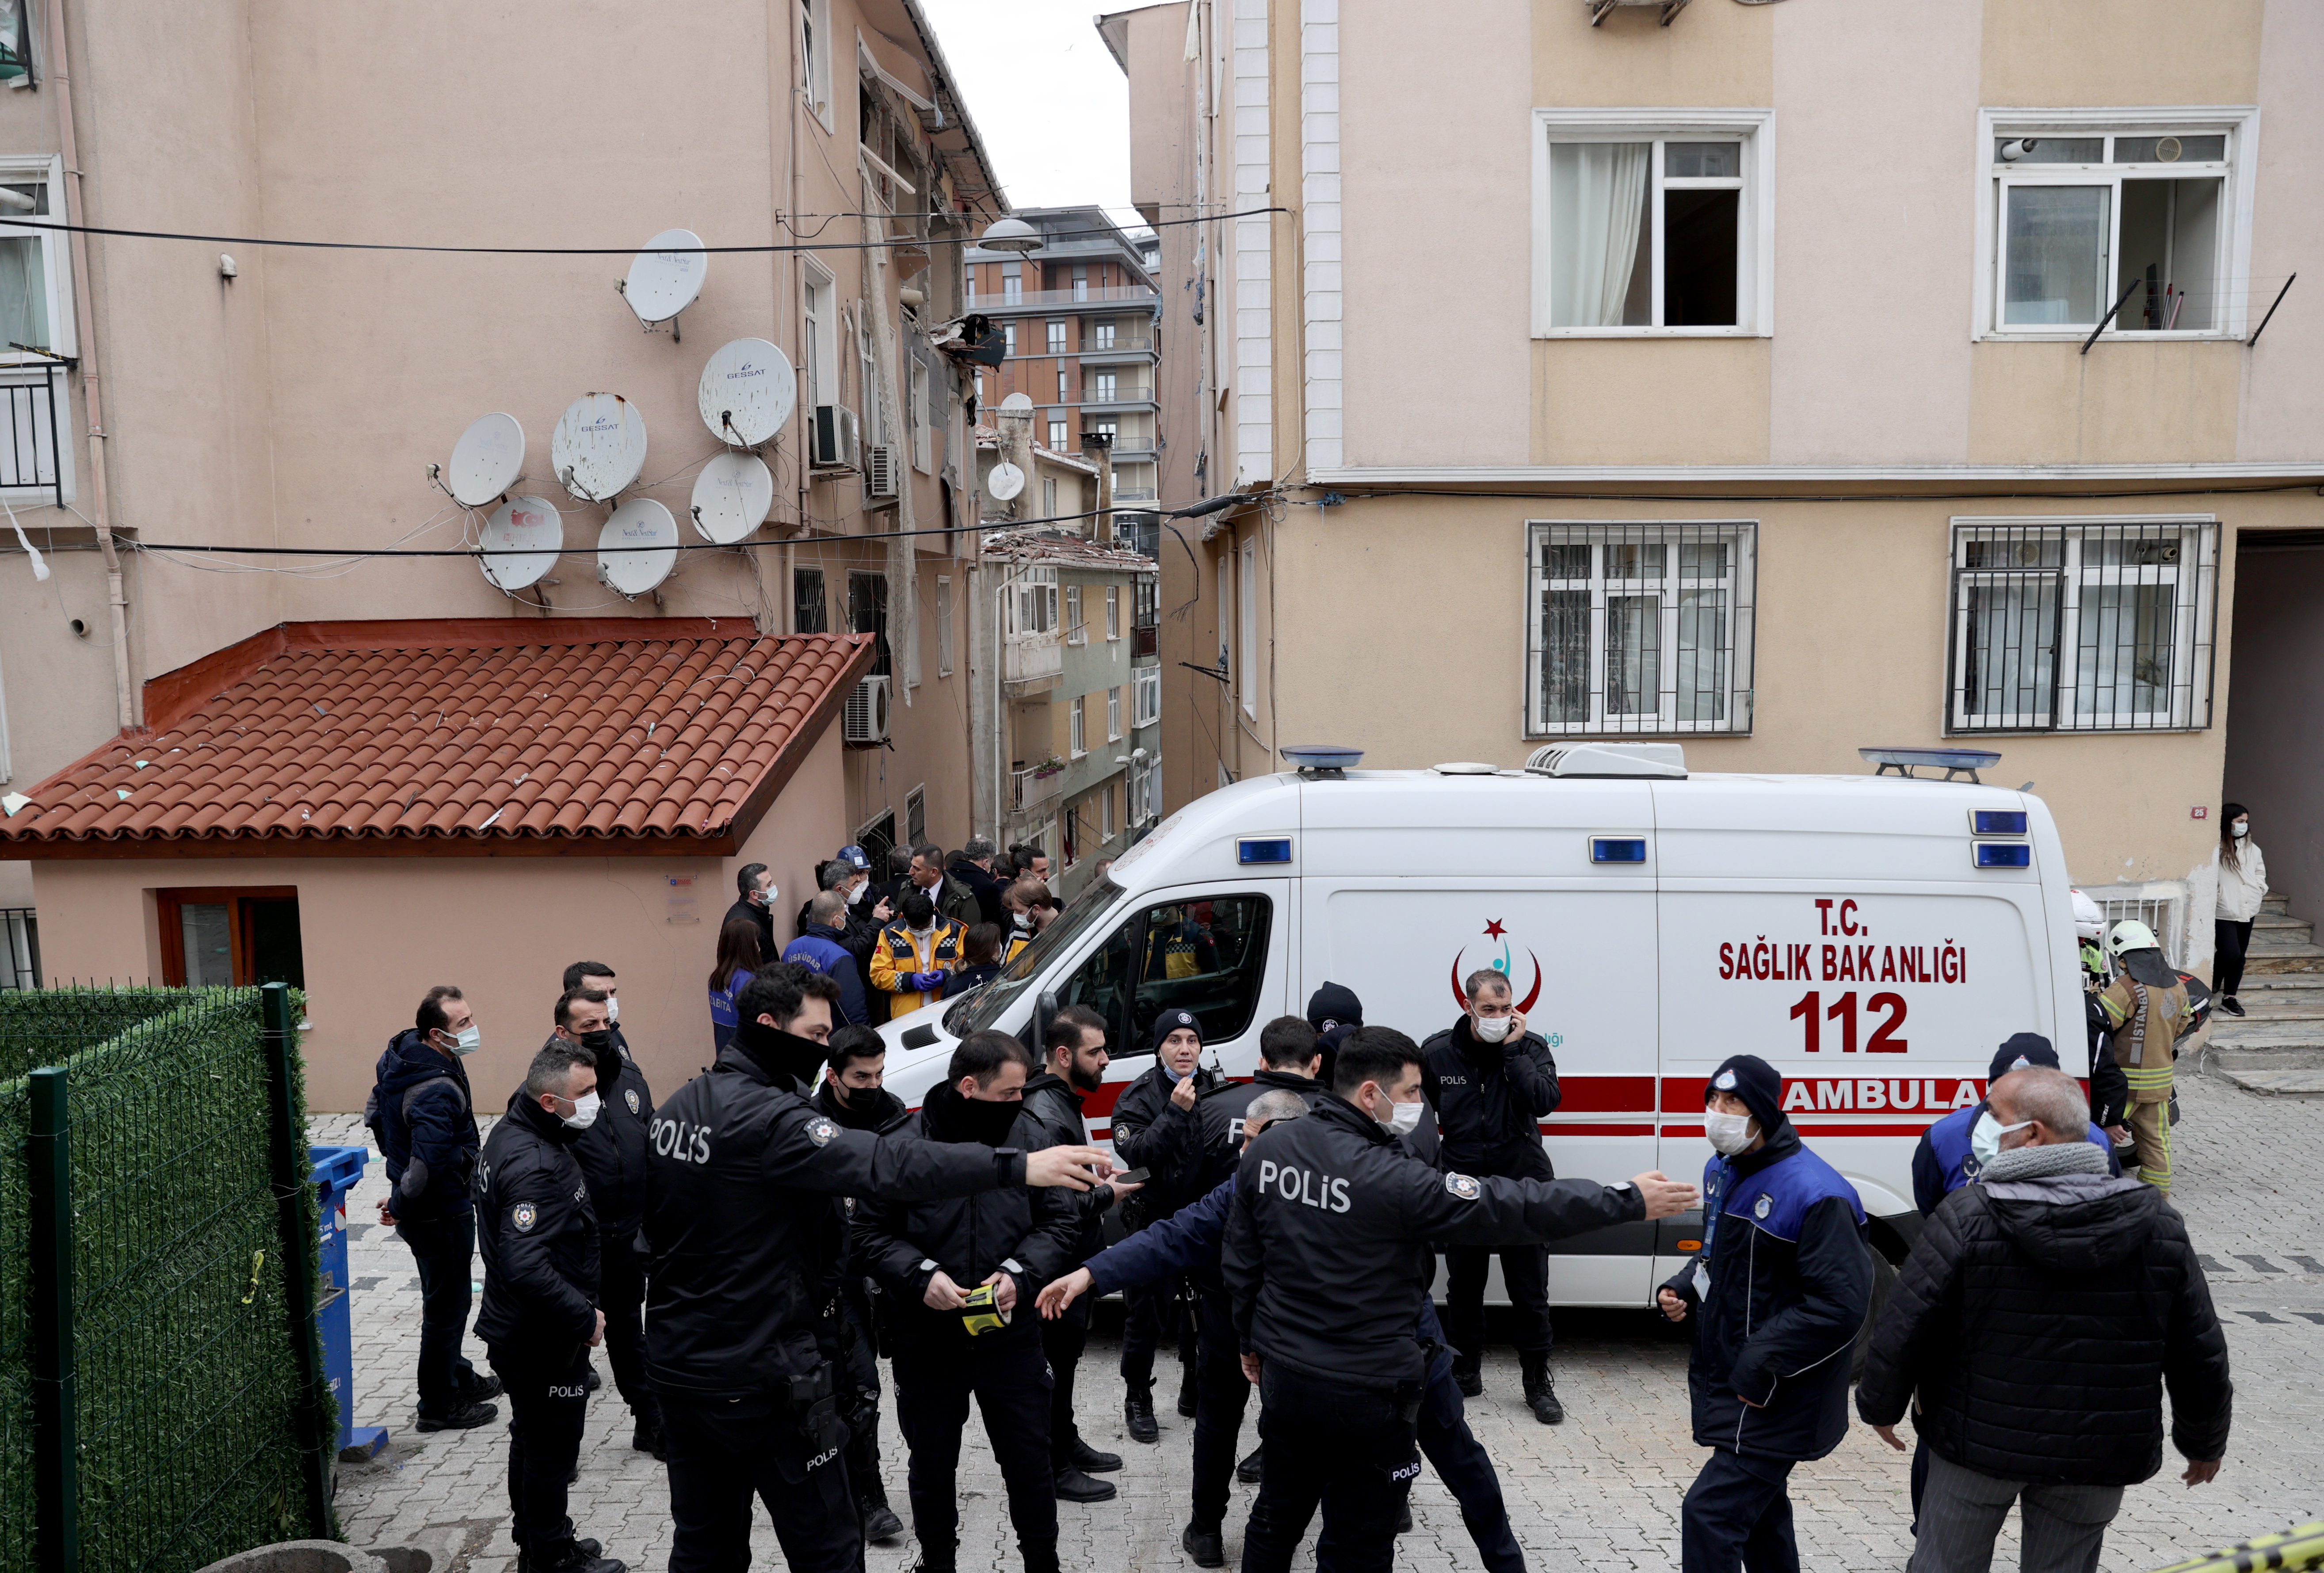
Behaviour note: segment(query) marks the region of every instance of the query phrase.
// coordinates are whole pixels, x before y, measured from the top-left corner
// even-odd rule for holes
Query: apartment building
[[[740,864],[770,864],[788,917],[836,845],[970,834],[966,672],[953,644],[953,595],[973,566],[978,514],[963,244],[1006,210],[1002,192],[927,21],[912,0],[807,0],[575,14],[539,3],[415,14],[229,4],[155,51],[152,15],[56,0],[30,9],[30,71],[0,94],[0,492],[24,532],[0,534],[0,899],[14,947],[0,984],[33,977],[304,981],[310,1002],[310,1092],[318,1108],[358,1108],[379,1044],[430,981],[461,981],[488,1032],[482,1083],[504,1086],[546,1026],[543,1002],[566,962],[585,954],[619,967],[630,1035],[665,1078],[702,1062],[702,983]],[[454,445],[486,412],[511,415],[524,437],[516,497],[552,561],[505,591],[469,556],[500,509],[451,497]],[[705,422],[704,369],[714,351],[745,337],[772,343],[796,375],[796,413],[752,449]],[[551,437],[571,405],[595,390],[645,429],[643,465],[602,502],[568,485]],[[624,276],[649,236],[681,227],[700,235],[699,292],[674,320],[654,320]],[[764,462],[765,523],[715,548],[694,523],[705,465]],[[616,503],[671,520],[661,575],[598,551]],[[51,216],[104,228],[485,251],[296,248],[35,229]]]
[[[1212,219],[1163,229],[1157,286],[1174,352],[1162,409],[1195,492],[1243,490],[1250,505],[1184,524],[1193,550],[1162,556],[1171,799],[1282,766],[1282,743],[1349,743],[1379,765],[1523,764],[1539,749],[1584,738],[1674,741],[1694,770],[1866,772],[1865,746],[1996,751],[1986,779],[2029,783],[2055,812],[2076,879],[2165,915],[2184,963],[2205,964],[2219,801],[2250,805],[2295,914],[2324,915],[2311,630],[2324,610],[2324,444],[2318,439],[2324,309],[2296,274],[2324,229],[2317,182],[2324,111],[2307,79],[2324,53],[2324,14],[2297,0],[2234,0],[2189,14],[2159,0],[1944,0],[1917,4],[1480,0],[1425,27],[1389,0],[1185,0],[1098,19],[1130,83],[1134,195],[1142,214]]]

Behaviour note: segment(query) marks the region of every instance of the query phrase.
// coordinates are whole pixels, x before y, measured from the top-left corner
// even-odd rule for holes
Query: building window
[[[1085,756],[1085,695],[1076,695],[1071,703],[1069,715],[1069,750],[1072,757],[1077,759]]]
[[[1657,524],[1536,524],[1532,525],[1529,582],[1528,712],[1534,734],[1750,731],[1752,623],[1756,526],[1749,523]]]
[[[932,379],[927,363],[908,349],[903,357],[906,371],[908,411],[907,423],[910,437],[914,467],[925,474],[933,474],[933,432]]]
[[[1021,303],[1023,292],[1021,262],[1011,262],[1001,264],[1003,304]],[[1013,323],[1010,327],[1013,338]]]
[[[802,293],[806,338],[806,366],[810,415],[813,406],[839,403],[835,298],[833,276],[811,258],[803,258]]]
[[[974,398],[981,409],[986,401],[986,391],[985,375],[982,371],[977,371],[973,376]]]
[[[1235,654],[1232,648],[1234,597],[1233,554],[1230,548],[1215,559],[1215,603],[1217,607],[1218,671],[1222,676],[1231,676],[1236,666]]]
[[[810,108],[828,131],[832,129],[829,0],[799,0],[801,89]]]
[[[2218,526],[2207,521],[2069,522],[1955,520],[1953,532],[1948,726],[1954,732],[2011,731],[2153,731],[2203,728],[2209,723]]]
[[[817,567],[799,567],[793,570],[793,632],[800,634],[818,634],[829,631],[824,569]]]
[[[1121,688],[1118,685],[1109,688],[1107,695],[1107,735],[1109,742],[1119,741],[1122,735],[1121,725]]]
[[[1116,324],[1111,319],[1099,321],[1095,325],[1095,347],[1099,350],[1112,350],[1115,346]]]
[[[1077,863],[1082,854],[1084,838],[1079,832],[1084,809],[1082,805],[1069,805],[1062,818],[1062,851],[1065,868],[1070,869]]]
[[[1101,839],[1110,842],[1116,835],[1115,785],[1109,781],[1102,789],[1099,795],[1101,812]]]
[[[936,582],[936,610],[939,676],[949,676],[954,670],[953,582],[949,575],[937,575]]]
[[[1765,331],[1769,303],[1764,259],[1768,253],[1765,111],[1637,112],[1536,110],[1541,127],[1536,183],[1536,333],[1571,336],[1744,334]]]
[[[1240,645],[1243,659],[1239,676],[1240,701],[1246,714],[1256,716],[1257,594],[1256,590],[1256,538],[1244,540],[1240,549]]]
[[[1003,323],[1004,357],[1012,357],[1017,354],[1016,325],[1013,321]]]
[[[1034,567],[1027,569],[1010,599],[1010,635],[1021,638],[1049,635],[1056,628],[1057,597],[1056,570],[1053,567]]]
[[[1066,352],[1066,324],[1061,320],[1049,320],[1047,325],[1047,352],[1052,354],[1060,354]]]
[[[1990,197],[1979,225],[1990,236],[1980,327],[1998,335],[2085,336],[2113,311],[2109,332],[2194,335],[2241,331],[2248,284],[2236,259],[2248,243],[2247,203],[2238,202],[2245,123],[2239,119],[2143,124],[2096,110],[2084,123],[2018,121],[1989,112],[1983,115]]]
[[[156,892],[163,981],[171,987],[244,987],[279,980],[302,989],[305,985],[296,887],[254,887],[244,888],[165,889]]]
[[[1048,440],[1047,445],[1054,452],[1065,453],[1068,440],[1068,422],[1053,419],[1047,423]]]
[[[8,217],[61,219],[61,161],[56,158],[0,159],[0,188],[31,206],[0,207],[0,363],[41,363],[45,357],[9,347],[19,343],[66,354],[77,353],[66,235],[60,231],[19,228],[4,221]]]
[[[1092,429],[1097,434],[1106,438],[1110,445],[1119,437],[1119,421],[1115,419],[1102,419],[1092,422]],[[1113,381],[1110,376],[1101,376],[1101,397],[1110,397]]]
[[[1115,401],[1118,385],[1118,374],[1111,371],[1102,371],[1093,373],[1094,390],[1091,396],[1092,402],[1111,402]]]
[[[1133,727],[1141,728],[1156,724],[1159,718],[1160,693],[1160,671],[1157,666],[1137,668],[1132,675],[1133,711]]]
[[[924,786],[916,786],[907,795],[905,816],[907,844],[916,846],[927,844],[927,810]]]
[[[1121,638],[1120,618],[1120,590],[1118,586],[1108,586],[1105,590],[1105,617],[1106,637],[1109,641],[1117,641]]]
[[[885,574],[853,572],[849,573],[849,629],[855,633],[870,633],[875,636],[875,661],[871,669],[872,675],[893,675],[892,655],[888,634],[888,582]]]
[[[1057,401],[1061,403],[1071,403],[1069,375],[1067,369],[1061,366],[1056,371],[1057,387]]]
[[[860,379],[859,385],[862,400],[862,426],[867,440],[875,445],[887,443],[887,405],[881,397],[874,343],[868,323],[868,310],[859,304],[856,337]]]
[[[1158,581],[1154,575],[1141,574],[1135,583],[1133,623],[1139,629],[1153,628],[1158,625]]]
[[[1086,631],[1083,612],[1083,587],[1078,584],[1065,586],[1065,593],[1066,637],[1068,644],[1080,645],[1086,642]]]
[[[1141,808],[1142,816],[1148,820],[1157,820],[1162,816],[1164,807],[1162,763],[1159,756],[1150,757],[1146,765],[1146,793]]]
[[[1057,516],[1058,503],[1057,482],[1055,477],[1045,477],[1043,481],[1043,505],[1045,517],[1053,519]]]
[[[1072,268],[1072,296],[1076,302],[1088,300],[1090,288],[1087,266],[1076,264]]]

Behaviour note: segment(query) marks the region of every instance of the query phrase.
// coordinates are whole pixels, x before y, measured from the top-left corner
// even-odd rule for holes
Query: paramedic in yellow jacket
[[[2097,997],[2110,1026],[2112,1054],[2127,1080],[2130,1101],[2127,1114],[2137,1153],[2138,1178],[2167,1192],[2171,1184],[2170,1112],[2176,1041],[2194,1018],[2195,1004],[2185,983],[2169,963],[2150,927],[2134,920],[2115,924],[2107,942],[2122,970]]]
[[[881,930],[874,943],[870,961],[871,985],[891,995],[890,1016],[900,1016],[940,998],[946,979],[964,964],[964,929],[958,922],[939,915],[927,893],[908,886],[897,898],[898,918]]]

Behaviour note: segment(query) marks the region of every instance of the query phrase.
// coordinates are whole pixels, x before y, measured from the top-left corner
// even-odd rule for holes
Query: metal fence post
[[[322,1421],[323,1375],[315,1318],[318,1240],[304,1207],[310,1179],[305,1136],[292,1094],[290,1055],[295,1052],[288,987],[277,981],[262,987],[262,1047],[265,1057],[272,1128],[269,1145],[279,1222],[289,1333],[297,1361],[300,1388],[296,1408],[296,1435],[309,1498],[309,1532],[316,1539],[334,1539],[331,1464]]]
[[[81,1564],[78,1520],[78,1409],[73,1330],[73,1247],[67,1071],[44,1067],[30,1073],[29,1173],[34,1476],[37,1560],[42,1568],[75,1573]]]

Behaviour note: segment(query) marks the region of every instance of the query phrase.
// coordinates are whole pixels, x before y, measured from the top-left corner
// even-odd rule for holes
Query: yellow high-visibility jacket
[[[870,976],[872,987],[891,994],[891,1016],[901,1016],[939,999],[941,990],[924,992],[913,989],[908,980],[912,973],[938,970],[952,973],[962,968],[965,930],[957,921],[939,915],[926,940],[918,940],[901,919],[892,922],[881,932],[871,953]]]

